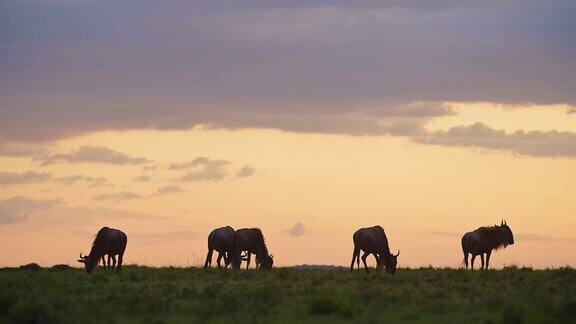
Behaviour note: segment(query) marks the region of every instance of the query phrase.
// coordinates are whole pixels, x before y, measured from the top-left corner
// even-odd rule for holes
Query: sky
[[[465,232],[506,220],[515,234],[516,244],[496,253],[491,260],[495,267],[510,265],[544,267],[576,266],[576,74],[576,3],[572,1],[461,1],[453,0],[363,1],[217,1],[0,0],[0,267],[36,262],[42,265],[75,264],[78,253],[88,252],[95,233],[104,225],[121,229],[130,237],[124,262],[158,266],[187,266],[204,264],[207,234],[216,226],[261,227],[277,265],[318,264],[350,265],[355,229],[382,224],[393,251],[400,250],[400,267],[438,266],[459,267],[462,260],[460,238]]]

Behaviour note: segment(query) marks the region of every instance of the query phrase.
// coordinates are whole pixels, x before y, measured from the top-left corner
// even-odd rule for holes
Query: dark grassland
[[[119,275],[100,268],[90,275],[78,269],[0,269],[0,322],[75,322],[127,322],[166,323],[213,322],[219,323],[276,322],[324,323],[349,322],[374,323],[385,322],[414,322],[461,323],[468,322],[501,323],[542,322],[557,323],[576,322],[576,270],[567,268],[552,270],[534,270],[522,268],[470,272],[464,270],[424,268],[420,269],[400,269],[395,276],[373,271],[369,274],[359,271],[352,273],[341,267],[333,270],[280,268],[271,271],[245,270],[209,271],[193,268],[154,268],[127,266]]]

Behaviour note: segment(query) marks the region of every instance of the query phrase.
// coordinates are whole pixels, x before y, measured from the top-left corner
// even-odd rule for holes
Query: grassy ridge
[[[227,271],[175,268],[152,268],[128,266],[119,274],[107,272],[100,268],[90,276],[78,269],[60,270],[38,270],[0,269],[0,322],[187,322],[299,322],[304,323],[331,322],[446,322],[461,323],[466,321],[491,323],[550,322],[576,322],[576,269],[538,270],[509,268],[497,271],[471,271],[448,269],[400,269],[394,277],[381,272],[349,272],[344,269],[331,270],[280,268],[269,272],[253,270]]]

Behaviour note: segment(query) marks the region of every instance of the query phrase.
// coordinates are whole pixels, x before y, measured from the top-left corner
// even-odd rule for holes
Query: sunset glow
[[[459,240],[464,232],[506,220],[514,232],[516,244],[494,254],[491,266],[522,265],[544,268],[576,265],[576,40],[575,6],[570,1],[555,1],[543,11],[541,2],[529,1],[523,7],[526,19],[513,14],[519,5],[502,1],[489,4],[379,6],[309,5],[299,2],[290,6],[255,4],[242,8],[216,3],[202,6],[171,3],[161,10],[146,1],[138,11],[122,1],[113,16],[103,1],[5,1],[0,8],[0,128],[0,267],[31,263],[76,265],[77,254],[88,251],[95,234],[101,226],[120,228],[129,236],[125,262],[150,265],[199,266],[205,261],[207,233],[220,226],[261,228],[277,265],[322,264],[349,265],[352,255],[352,233],[362,226],[383,225],[393,251],[400,250],[399,267],[439,266],[460,267],[463,258]],[[7,9],[11,11],[13,34],[6,32]],[[71,27],[76,20],[85,22],[74,32]],[[483,25],[490,14],[493,27]],[[461,21],[479,25],[465,28]],[[467,16],[455,20],[454,12]]]

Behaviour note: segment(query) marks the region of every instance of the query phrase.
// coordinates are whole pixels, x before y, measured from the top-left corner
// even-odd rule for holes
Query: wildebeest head
[[[377,258],[377,266],[379,269],[386,268],[386,271],[391,274],[395,274],[397,266],[397,257],[398,257],[400,253],[399,249],[396,255],[393,255],[391,252],[387,257],[385,256]]]
[[[501,222],[500,228],[503,229],[506,236],[506,241],[507,245],[513,245],[514,243],[514,239],[513,234],[510,228],[503,219]]]
[[[273,265],[273,260],[274,256],[275,255],[271,254],[264,257],[264,260],[260,260],[261,262],[261,267],[264,269],[272,269]]]
[[[80,257],[77,261],[84,264],[86,272],[90,273],[95,269],[99,262],[99,259],[97,260],[94,259],[89,256],[82,256],[82,253],[80,253]]]

